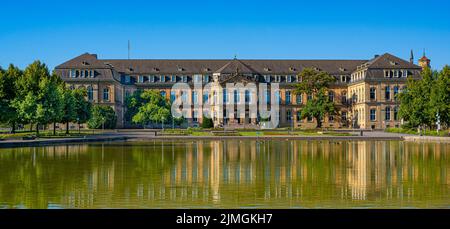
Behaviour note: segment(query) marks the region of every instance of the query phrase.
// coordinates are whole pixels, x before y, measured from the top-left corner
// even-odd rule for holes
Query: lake
[[[398,141],[326,141],[280,140],[242,140],[150,141],[137,141],[60,145],[54,146],[0,149],[0,208],[450,208],[450,143],[422,143]]]

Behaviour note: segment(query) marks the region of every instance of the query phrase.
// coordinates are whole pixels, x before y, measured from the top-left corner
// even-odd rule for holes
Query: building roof
[[[98,59],[96,54],[85,53],[66,62],[56,67],[56,69],[87,68],[103,68],[114,69],[115,71],[127,74],[174,74],[217,73],[235,73],[237,69],[241,73],[255,73],[263,75],[278,74],[296,74],[300,72],[305,68],[314,68],[321,71],[325,71],[331,74],[349,74],[362,65],[372,68],[388,68],[393,67],[416,68],[420,67],[387,53],[368,61],[366,60],[299,60],[239,59],[226,60],[222,59],[211,59],[207,60],[193,59],[192,60],[186,59],[182,60],[170,59]]]
[[[387,68],[410,68],[414,69],[415,68],[420,69],[421,67],[409,62],[397,57],[387,53],[384,54],[379,56],[377,56],[363,65],[364,67],[371,68],[378,68],[376,69],[382,68],[386,69]]]

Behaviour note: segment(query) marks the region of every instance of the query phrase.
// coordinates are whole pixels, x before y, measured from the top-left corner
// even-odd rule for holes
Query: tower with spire
[[[425,49],[424,48],[423,55],[418,61],[418,65],[422,67],[422,69],[426,68],[430,68],[431,66],[430,64],[431,60],[426,57],[425,53]]]
[[[414,64],[414,56],[413,51],[411,48],[410,57],[410,63],[413,64]]]

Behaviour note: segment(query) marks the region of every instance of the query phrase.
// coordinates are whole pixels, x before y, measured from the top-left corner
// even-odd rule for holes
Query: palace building
[[[86,87],[88,100],[94,103],[111,106],[117,114],[117,127],[124,128],[132,126],[131,121],[125,118],[125,98],[137,90],[148,89],[158,89],[164,97],[172,101],[180,97],[197,105],[208,103],[212,104],[211,109],[215,126],[257,127],[260,121],[259,117],[251,117],[247,106],[244,115],[236,114],[236,110],[225,112],[227,102],[231,100],[247,104],[257,101],[254,91],[245,90],[242,94],[225,90],[218,97],[214,88],[225,88],[227,83],[241,83],[245,86],[250,83],[255,84],[259,89],[258,84],[278,83],[280,89],[274,92],[279,100],[279,127],[312,128],[316,126],[316,120],[310,118],[300,119],[300,110],[312,95],[298,95],[294,93],[295,85],[302,80],[299,75],[304,68],[312,68],[318,71],[324,71],[337,78],[336,82],[331,85],[328,91],[329,99],[335,102],[338,112],[323,119],[323,127],[332,128],[384,129],[401,125],[398,115],[399,104],[396,95],[405,89],[407,78],[419,79],[422,68],[430,66],[430,61],[425,55],[418,60],[418,65],[414,64],[412,52],[409,62],[390,54],[376,55],[370,60],[244,60],[234,58],[229,60],[175,60],[152,59],[148,60],[132,59],[99,59],[96,54],[85,53],[58,66],[54,70],[66,83],[71,88]],[[210,93],[206,93],[202,88],[192,90],[192,93],[185,94],[181,91],[172,90],[173,85],[180,82],[185,83],[194,89],[194,83],[208,84],[213,85]],[[192,113],[188,119],[188,125],[197,127],[202,121],[201,111],[193,106]],[[214,115],[219,111],[225,115],[221,116]],[[219,108],[217,100],[223,100]]]

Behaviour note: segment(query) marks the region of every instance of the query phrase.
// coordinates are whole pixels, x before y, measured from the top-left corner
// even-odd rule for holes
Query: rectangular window
[[[160,81],[161,82],[165,82],[166,80],[166,76],[162,75],[161,74]]]
[[[182,76],[183,80],[183,82],[187,82],[188,78],[187,76]]]
[[[265,75],[265,82],[269,83],[271,79],[271,76],[269,75]]]
[[[203,104],[209,103],[208,102],[209,97],[207,92],[204,92],[203,95]]]
[[[171,82],[176,82],[176,78],[178,78],[174,75],[172,75],[171,78]]]
[[[228,103],[229,99],[228,101],[228,94],[226,89],[223,89],[223,103]]]
[[[155,83],[155,77],[156,76],[153,75],[149,76],[149,82],[153,83],[154,81]]]
[[[398,108],[396,107],[394,107],[394,120],[397,121],[398,119]]]
[[[275,100],[279,102],[280,105],[281,101],[280,91],[276,91],[275,94]]]
[[[192,91],[192,100],[193,104],[197,104],[198,103],[198,99],[197,92],[196,91]]]
[[[385,88],[385,98],[386,100],[390,100],[390,88],[391,87],[387,86]]]
[[[182,101],[183,103],[187,103],[188,99],[187,101],[187,92],[183,91],[181,93]]]
[[[138,77],[138,83],[143,83],[144,81],[144,76],[140,75]]]
[[[208,75],[204,75],[204,79],[205,83],[208,83],[210,80],[210,76]]]
[[[370,121],[376,121],[376,109],[370,109]]]
[[[385,110],[385,119],[386,121],[390,121],[391,117],[390,119],[391,113],[391,108],[390,107],[386,107]]]
[[[89,76],[90,78],[94,78],[95,74],[95,71],[94,70],[90,70],[89,72]]]
[[[195,83],[200,83],[202,80],[202,75],[196,74],[194,76],[193,74],[194,82]]]
[[[334,116],[328,116],[328,121],[329,123],[333,123],[334,121]]]
[[[291,104],[291,92],[290,91],[286,91],[285,94],[285,102],[287,105]]]
[[[290,122],[291,120],[292,122],[292,114],[291,110],[287,110],[286,115],[286,120]]]
[[[370,100],[375,100],[376,98],[376,88],[372,87],[370,89]]]
[[[198,121],[198,113],[199,112],[195,111],[193,113],[193,121],[196,122]]]
[[[300,94],[297,94],[296,97],[296,104],[302,104],[302,96],[304,95]]]
[[[297,118],[296,116],[298,122],[301,122],[302,121],[301,116],[301,111],[297,111],[297,116],[296,114]]]
[[[312,94],[308,94],[307,97],[307,101],[313,100],[312,99]]]
[[[110,100],[109,97],[109,89],[108,88],[104,88],[103,91],[103,100],[105,101],[109,101]]]
[[[341,118],[344,123],[347,119],[347,112],[343,111],[341,114]]]
[[[397,100],[397,96],[399,92],[399,87],[398,86],[394,86],[394,92],[393,90],[394,96],[394,100]]]
[[[173,102],[176,98],[176,96],[175,91],[171,91],[170,94],[170,101]]]

